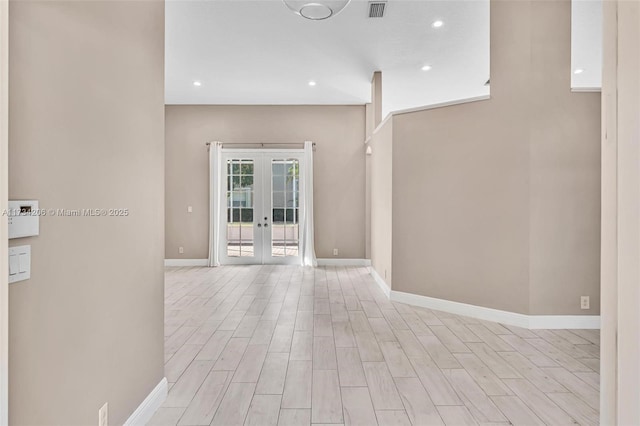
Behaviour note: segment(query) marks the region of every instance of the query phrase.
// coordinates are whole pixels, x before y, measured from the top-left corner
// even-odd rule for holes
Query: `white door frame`
[[[260,191],[254,190],[253,206],[254,210],[253,227],[253,237],[254,257],[238,257],[228,256],[227,237],[227,212],[228,206],[226,197],[228,176],[227,161],[233,157],[254,160],[254,186],[256,182],[256,176],[262,175],[262,155],[254,150],[246,150],[222,149],[222,159],[221,163],[224,170],[221,177],[220,184],[220,194],[226,194],[221,197],[225,201],[219,205],[220,213],[220,223],[219,227],[221,234],[219,241],[219,256],[221,265],[244,264],[262,264],[262,253],[258,253],[257,248],[262,246],[262,232],[256,232],[256,224],[260,221],[256,214],[257,206],[262,204],[262,195]]]
[[[255,159],[255,171],[261,173],[261,179],[263,183],[262,194],[256,194],[254,201],[254,207],[271,201],[263,198],[272,193],[271,170],[264,170],[265,158],[271,158],[280,156],[298,159],[302,171],[304,167],[304,149],[277,149],[263,148],[259,149],[251,148],[244,149],[240,148],[222,148],[222,163],[225,170],[220,183],[226,193],[227,178],[226,163],[230,156],[245,156],[251,159]],[[263,239],[264,232],[255,232],[254,237],[254,249],[263,248],[259,258],[253,257],[257,264],[302,264],[302,247],[299,246],[299,254],[295,257],[272,258],[271,253],[271,244],[264,244]],[[220,221],[219,228],[222,234],[219,244],[220,264],[251,264],[245,259],[227,256],[227,240],[226,236],[227,216],[227,207],[226,202],[220,204]],[[258,222],[264,222],[254,211],[254,233]],[[304,193],[300,192],[299,204],[303,209]],[[269,213],[268,225],[272,226],[272,214]],[[298,229],[303,230],[301,222]],[[300,178],[304,175],[300,171]],[[269,237],[267,242],[271,241]]]
[[[8,78],[9,47],[8,40],[9,10],[8,1],[0,1],[0,210],[5,211],[8,206]],[[8,240],[7,215],[0,215],[0,425],[8,425]]]
[[[263,244],[263,264],[293,264],[302,265],[302,238],[301,234],[304,230],[304,226],[298,219],[298,256],[272,257],[272,242],[273,232],[270,233],[270,237],[265,241],[269,244]],[[263,158],[271,160],[280,159],[284,157],[288,159],[294,159],[298,161],[299,169],[299,182],[304,178],[305,161],[304,150],[295,150],[281,151],[263,150]],[[271,168],[272,162],[269,160],[269,169],[264,171],[267,177],[266,181],[265,192],[270,198],[273,191],[273,177],[271,173]],[[298,193],[299,195],[298,203],[299,213],[305,206],[304,202],[305,192],[299,189]],[[272,211],[273,205],[269,212],[269,220],[271,228],[273,228],[273,215]],[[306,216],[300,212],[299,219]]]

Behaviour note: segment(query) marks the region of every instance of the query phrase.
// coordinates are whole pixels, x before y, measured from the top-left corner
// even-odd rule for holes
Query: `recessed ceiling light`
[[[433,22],[432,25],[433,28],[439,28],[443,26],[444,24],[445,23],[441,20],[437,20]]]
[[[575,75],[583,73],[585,71],[582,69],[576,69],[575,71],[574,69],[574,74],[577,74]]]
[[[424,71],[428,71],[432,69],[433,68],[429,65],[425,65],[421,68],[423,72]]]
[[[199,87],[203,84],[199,81],[194,81],[193,84],[194,86]]]
[[[312,86],[316,86],[317,83],[316,82],[312,80],[313,81],[309,81],[308,84],[308,85],[314,87]]]

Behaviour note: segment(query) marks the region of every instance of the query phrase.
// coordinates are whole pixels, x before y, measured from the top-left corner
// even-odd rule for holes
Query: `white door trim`
[[[269,204],[269,222],[272,230],[273,228],[273,217],[271,199],[273,192],[273,183],[272,168],[273,160],[277,160],[284,156],[298,161],[299,173],[299,181],[303,180],[303,171],[305,168],[304,150],[275,151],[266,149],[263,153],[264,164],[269,164],[268,168],[263,166],[265,180],[264,193],[269,199],[264,198],[265,206]],[[304,225],[298,221],[299,233],[298,256],[294,256],[276,257],[272,256],[272,242],[273,232],[264,232],[269,235],[265,237],[263,247],[263,264],[292,264],[297,265],[302,264],[302,249],[301,245],[302,239],[300,234],[303,230]],[[299,189],[299,193],[298,206],[300,210],[304,209],[305,203],[304,197],[307,195],[303,191]],[[301,212],[300,217],[304,216]]]
[[[7,1],[0,1],[0,210],[6,210],[8,205],[8,91],[8,74],[9,50],[8,37],[9,13]],[[6,215],[0,215],[0,425],[8,424],[8,264],[8,228]]]
[[[256,223],[258,206],[262,205],[262,195],[259,190],[255,187],[256,182],[262,182],[262,172],[263,166],[262,157],[262,153],[254,149],[241,149],[239,150],[223,148],[221,163],[224,170],[221,175],[220,186],[221,199],[224,200],[219,206],[220,212],[219,216],[220,220],[219,228],[221,235],[218,249],[220,265],[253,264],[262,264],[262,253],[257,250],[262,247],[262,233],[256,232]],[[254,188],[252,200],[252,204],[254,213],[253,232],[253,257],[238,257],[228,256],[227,226],[228,202],[226,197],[228,180],[227,161],[236,157],[234,154],[242,154],[240,156],[253,161],[254,173],[253,177],[254,181]]]

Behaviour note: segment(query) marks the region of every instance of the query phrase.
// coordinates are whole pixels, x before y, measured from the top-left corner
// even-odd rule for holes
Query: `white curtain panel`
[[[209,232],[209,251],[208,266],[213,267],[220,266],[219,256],[220,230],[220,217],[222,198],[222,178],[223,174],[222,153],[222,143],[218,142],[212,142],[209,147],[209,161],[210,209]]]
[[[317,267],[317,261],[314,246],[313,193],[313,142],[307,141],[304,145],[304,159],[302,171],[303,171],[302,181],[303,189],[302,193],[303,195],[303,216],[301,221],[302,227],[302,262],[303,266],[310,266]]]

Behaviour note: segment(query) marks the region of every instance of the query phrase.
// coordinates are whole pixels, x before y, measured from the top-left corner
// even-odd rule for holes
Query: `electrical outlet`
[[[99,415],[98,422],[98,426],[108,426],[108,402],[104,402],[106,403],[99,409],[98,417]]]
[[[588,296],[581,296],[581,309],[585,310],[586,309],[590,309],[590,297]]]
[[[333,256],[338,256],[338,250],[339,249],[335,248],[333,250]]]
[[[188,206],[187,211],[188,213],[192,213],[193,212],[193,208],[192,206]]]
[[[184,252],[184,247],[179,247],[178,252],[179,250],[179,254],[183,254]]]

